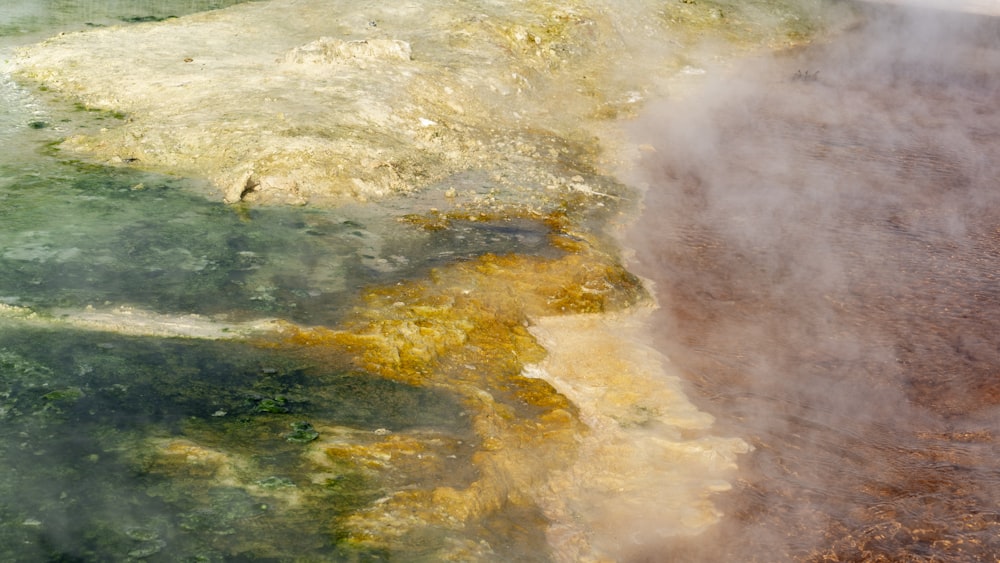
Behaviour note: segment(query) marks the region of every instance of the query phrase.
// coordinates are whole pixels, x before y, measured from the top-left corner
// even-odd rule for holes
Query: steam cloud
[[[707,535],[629,554],[635,561],[920,560],[994,560],[1000,552],[1000,499],[995,438],[1000,429],[1000,200],[1000,22],[995,18],[931,10],[866,6],[862,25],[824,45],[745,62],[684,100],[662,102],[636,122],[635,138],[656,150],[642,160],[632,181],[648,185],[644,215],[631,231],[628,244],[636,249],[636,270],[654,281],[661,306],[660,342],[686,373],[697,403],[719,418],[724,431],[751,441],[757,450],[743,461],[737,490],[721,500],[727,520]]]

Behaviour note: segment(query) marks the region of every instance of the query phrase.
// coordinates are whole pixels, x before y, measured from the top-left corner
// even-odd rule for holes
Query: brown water
[[[702,537],[634,550],[635,561],[1000,561],[1000,193],[1000,23],[996,19],[881,9],[871,11],[872,22],[824,46],[750,63],[688,101],[664,104],[640,121],[641,137],[654,148],[642,162],[648,209],[630,234],[639,273],[654,280],[660,304],[660,341],[685,372],[696,404],[717,416],[721,431],[747,439],[756,449],[741,460],[741,475],[733,490],[717,498],[726,515],[722,524]]]

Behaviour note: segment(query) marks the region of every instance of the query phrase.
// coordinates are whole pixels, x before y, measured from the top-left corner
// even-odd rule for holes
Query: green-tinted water
[[[6,0],[0,8],[0,38],[45,35],[61,29],[69,30],[125,23],[137,23],[160,20],[206,10],[219,9],[249,0]]]
[[[301,557],[333,554],[334,531],[308,522],[336,522],[337,515],[367,504],[381,494],[378,478],[346,464],[339,473],[319,482],[302,467],[305,444],[321,436],[314,430],[304,439],[302,429],[334,425],[394,432],[432,428],[446,435],[467,436],[466,422],[458,404],[446,395],[365,376],[333,366],[309,366],[289,357],[238,344],[180,339],[172,340],[123,337],[107,333],[1,327],[0,332],[0,486],[0,558],[6,561],[230,560],[236,554],[255,561],[293,552]],[[205,464],[178,473],[170,458],[180,447],[188,460],[202,455]],[[295,501],[306,494],[311,502]],[[184,440],[196,438],[200,447]]]
[[[458,444],[474,440],[467,415],[452,394],[387,381],[332,358],[317,366],[283,353],[241,343],[126,336],[104,331],[80,331],[52,320],[88,309],[134,308],[166,315],[197,314],[235,320],[275,317],[305,324],[334,325],[362,288],[423,276],[430,268],[488,253],[557,254],[547,243],[548,226],[531,222],[457,223],[444,230],[425,229],[399,219],[430,205],[416,200],[338,209],[233,207],[206,199],[201,182],[69,161],[52,146],[75,129],[118,117],[43,102],[0,73],[0,303],[39,313],[35,321],[0,317],[0,545],[0,559],[7,561],[207,561],[304,559],[379,559],[381,552],[347,551],[339,543],[338,519],[381,498],[391,486],[384,473],[350,460],[310,462],[307,447],[316,440],[340,447],[370,443],[371,436],[431,434],[430,444]],[[156,2],[25,2],[0,7],[0,49],[62,29],[155,19],[236,3],[223,0]],[[421,538],[419,542],[430,554],[441,539]],[[448,457],[467,466],[468,448]],[[448,469],[456,487],[471,477]]]
[[[489,252],[546,252],[545,226],[531,223],[495,225],[474,222],[448,230],[429,231],[399,221],[399,215],[383,208],[370,207],[331,211],[306,208],[252,209],[210,202],[184,188],[188,181],[106,168],[41,161],[38,169],[0,168],[6,184],[0,194],[0,302],[39,309],[126,305],[167,313],[227,314],[233,317],[276,316],[307,323],[334,322],[344,301],[366,285],[411,277],[436,265]]]

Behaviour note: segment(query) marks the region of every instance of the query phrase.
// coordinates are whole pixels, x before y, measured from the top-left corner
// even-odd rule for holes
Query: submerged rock
[[[265,398],[260,400],[255,407],[256,412],[271,413],[286,413],[290,411],[286,405],[287,401],[284,397],[279,396],[274,398]]]
[[[285,435],[285,439],[289,442],[298,443],[307,443],[315,440],[319,438],[319,434],[309,422],[299,421],[291,424],[293,431]]]

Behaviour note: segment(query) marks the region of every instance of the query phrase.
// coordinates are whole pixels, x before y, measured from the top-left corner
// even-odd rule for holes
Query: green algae
[[[298,456],[319,435],[310,424],[288,416],[308,416],[311,421],[364,428],[437,428],[445,434],[467,435],[458,403],[439,391],[382,383],[357,371],[337,373],[335,365],[303,366],[301,359],[243,344],[179,339],[134,338],[105,333],[31,328],[0,325],[0,453],[6,460],[0,471],[0,558],[7,560],[85,559],[90,560],[230,560],[234,557],[267,558],[292,553],[323,558],[336,551],[336,534],[330,524],[375,500],[382,489],[378,474],[359,466],[349,458],[341,459],[338,475],[317,479]],[[296,414],[260,412],[253,401],[263,392],[288,398],[286,403]],[[424,408],[408,417],[394,408],[412,401]],[[284,436],[289,428],[311,439],[288,444]],[[374,395],[364,396],[362,379],[373,380]],[[350,412],[338,417],[338,403]],[[339,403],[323,400],[329,396],[338,396]]]
[[[319,438],[319,433],[314,428],[311,423],[304,421],[298,421],[291,423],[292,432],[285,435],[285,439],[289,442],[303,444],[311,442]]]
[[[92,114],[96,120],[101,120],[108,118],[119,120],[125,120],[127,116],[124,112],[118,111],[105,110],[100,108],[89,107],[82,103],[78,102],[73,104],[74,111],[83,112]]]

